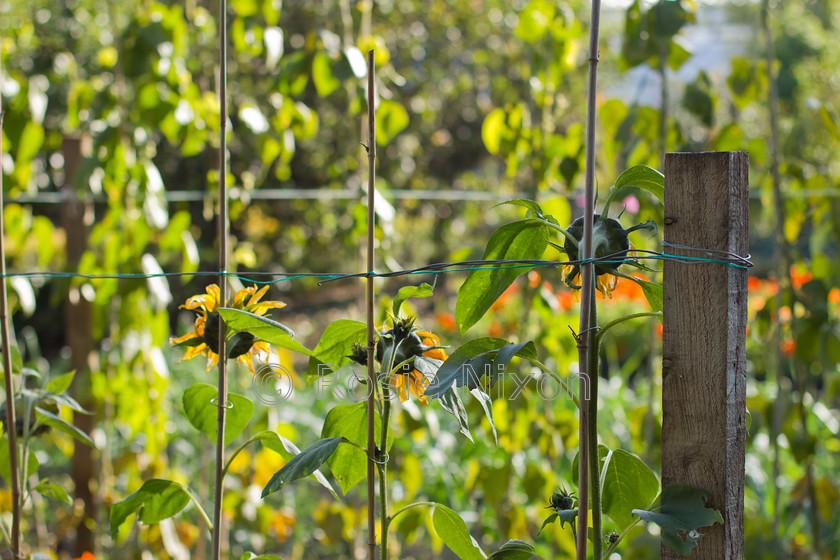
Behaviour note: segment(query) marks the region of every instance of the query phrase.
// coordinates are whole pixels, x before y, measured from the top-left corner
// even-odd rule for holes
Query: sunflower
[[[206,286],[206,293],[192,296],[180,307],[198,312],[193,331],[179,337],[170,339],[170,345],[183,345],[189,347],[179,362],[201,355],[206,355],[208,359],[207,372],[218,362],[218,330],[221,320],[218,310],[220,306],[220,289],[218,285],[213,284]],[[247,366],[251,373],[255,373],[252,357],[260,352],[269,353],[270,348],[267,342],[259,341],[248,332],[237,332],[228,337],[227,344],[228,356]],[[269,310],[283,308],[285,304],[278,301],[260,301],[267,291],[268,285],[258,290],[255,286],[238,290],[230,304],[231,307],[259,315],[265,315]]]
[[[385,362],[395,369],[387,376],[392,389],[394,390],[401,402],[407,401],[411,392],[423,406],[428,402],[424,395],[425,389],[430,385],[430,379],[422,372],[416,368],[415,360],[419,357],[442,361],[447,360],[447,353],[441,348],[438,336],[430,332],[416,330],[413,317],[394,319],[392,328],[377,328],[378,338],[375,361],[381,364]],[[359,344],[355,344],[348,358],[361,365],[367,365],[367,349]]]
[[[595,259],[607,259],[596,262],[594,269],[596,276],[596,289],[605,297],[610,298],[618,283],[619,276],[624,277],[618,270],[622,265],[627,264],[642,268],[645,268],[632,258],[636,256],[633,245],[629,242],[628,234],[639,229],[656,229],[655,223],[649,221],[624,229],[618,220],[610,218],[602,218],[600,214],[594,214],[592,251]],[[579,291],[581,286],[574,284],[580,273],[578,245],[567,237],[563,249],[574,263],[563,267],[562,275],[567,286]],[[579,242],[583,239],[583,217],[579,217],[569,226],[568,233]]]
[[[392,384],[401,402],[408,400],[409,396],[409,392],[416,397],[421,405],[425,405],[429,402],[424,395],[426,388],[430,385],[430,380],[424,374],[414,367],[413,361],[408,367],[409,371],[404,374],[401,369],[392,378]],[[416,334],[422,341],[423,347],[430,348],[422,353],[422,357],[444,361],[448,358],[447,354],[440,346],[440,340],[435,334],[424,331],[417,331]]]

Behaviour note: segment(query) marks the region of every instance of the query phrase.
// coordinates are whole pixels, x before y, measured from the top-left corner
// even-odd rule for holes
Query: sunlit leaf
[[[464,333],[478,321],[518,276],[527,272],[534,267],[527,265],[504,265],[504,267],[473,269],[459,290],[456,305],[456,320],[460,332]],[[548,229],[544,222],[538,219],[532,218],[507,224],[496,230],[491,236],[484,251],[483,260],[537,260],[541,258],[547,245]]]
[[[317,376],[322,373],[321,369],[325,367],[335,370],[348,361],[348,357],[351,353],[354,344],[364,342],[367,324],[357,321],[342,319],[330,323],[324,331],[319,342],[313,350],[309,363],[308,376]]]
[[[392,307],[392,313],[395,318],[399,316],[399,311],[402,304],[406,299],[414,297],[420,297],[424,298],[433,296],[434,285],[423,283],[418,286],[405,286],[401,288],[394,299]]]
[[[334,406],[327,414],[321,434],[322,438],[342,437],[362,448],[367,448],[367,402]],[[336,450],[328,460],[329,467],[339,484],[343,493],[347,493],[351,488],[366,477],[367,465],[367,454],[361,449],[349,445],[345,445]],[[375,438],[378,446],[381,442],[381,422],[378,412],[374,411]],[[386,444],[386,452],[393,443],[393,433],[389,428]]]
[[[212,443],[216,443],[218,422],[218,407],[225,404],[217,402],[218,391],[216,387],[206,384],[194,384],[184,392],[182,400],[185,416],[194,427],[206,435]],[[241,395],[234,393],[228,393],[228,401],[231,405],[226,411],[224,444],[227,445],[241,433],[252,417],[255,408],[253,402]]]
[[[629,526],[632,521],[632,509],[640,507],[648,507],[655,499],[659,492],[659,483],[653,471],[638,457],[624,450],[616,449],[609,452],[604,460],[601,473],[602,499],[602,506],[604,513],[610,517],[617,525],[620,531]]]
[[[471,535],[469,529],[463,519],[456,512],[441,504],[435,504],[432,516],[432,523],[435,531],[446,546],[462,560],[484,560],[487,556]]]
[[[129,515],[139,511],[139,519],[142,523],[149,524],[157,523],[173,516],[180,512],[190,502],[190,496],[186,490],[181,484],[169,480],[151,479],[144,482],[140,489],[121,501],[113,504],[110,514],[110,528],[111,538],[115,537],[120,527],[125,521]]]
[[[261,497],[264,498],[271,494],[280,490],[288,483],[311,475],[316,472],[321,465],[331,457],[341,443],[348,441],[342,437],[331,437],[322,439],[314,443],[292,458],[279,470],[274,474],[262,491]]]

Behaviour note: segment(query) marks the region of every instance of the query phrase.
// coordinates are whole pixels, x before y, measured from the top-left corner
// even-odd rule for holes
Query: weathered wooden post
[[[721,512],[725,523],[702,529],[704,536],[689,558],[715,560],[743,558],[746,379],[745,345],[747,312],[747,270],[707,262],[688,264],[665,260],[663,267],[663,372],[662,477],[663,488],[674,483],[702,488],[708,495],[707,505]],[[718,152],[714,153],[668,153],[665,160],[664,238],[666,242],[665,252],[686,257],[709,257],[701,252],[675,246],[731,252],[741,256],[748,255],[748,154],[744,152]],[[662,546],[662,559],[683,557]]]

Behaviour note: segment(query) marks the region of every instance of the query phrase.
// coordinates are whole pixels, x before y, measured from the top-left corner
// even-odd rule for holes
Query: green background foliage
[[[498,201],[530,198],[564,227],[581,213],[588,4],[580,1],[381,1],[230,0],[228,177],[218,175],[217,5],[201,1],[32,0],[0,3],[3,175],[7,261],[10,271],[67,271],[85,274],[213,271],[218,268],[215,214],[219,181],[230,186],[232,270],[315,273],[360,271],[366,224],[365,52],[377,49],[377,271],[489,256],[504,258],[504,246],[491,232],[516,230],[515,243],[528,236],[529,258],[556,258],[540,237],[542,222]],[[596,174],[602,202],[621,171],[639,164],[661,170],[664,151],[747,150],[750,155],[751,270],[745,557],[838,558],[838,417],[840,385],[840,275],[838,271],[840,144],[836,0],[778,3],[771,12],[780,113],[778,138],[772,140],[767,101],[771,81],[760,41],[760,5],[705,6],[702,2],[663,0],[606,8],[602,33]],[[83,481],[95,491],[94,525],[105,528],[115,506],[120,522],[92,539],[96,557],[178,557],[178,542],[193,558],[207,555],[207,528],[183,488],[210,504],[212,448],[207,439],[216,409],[196,396],[213,379],[199,360],[183,361],[167,340],[191,330],[195,315],[177,306],[212,282],[204,276],[153,279],[9,278],[14,330],[33,391],[69,371],[73,352],[88,349],[69,392],[92,414],[93,471]],[[413,507],[394,520],[393,557],[491,556],[517,558],[532,544],[542,558],[562,558],[575,550],[568,525],[550,524],[538,535],[552,491],[573,486],[578,414],[571,399],[496,399],[490,416],[481,399],[466,393],[456,416],[411,401],[395,407],[390,462],[393,509],[418,501],[435,502],[434,510]],[[273,330],[280,351],[272,358],[288,370],[295,388],[291,399],[266,403],[247,369],[231,367],[231,390],[255,402],[253,416],[233,402],[240,419],[225,435],[235,446],[254,440],[230,461],[224,507],[231,557],[254,551],[290,559],[355,558],[366,540],[358,450],[345,443],[317,480],[290,485],[262,500],[260,493],[287,461],[321,437],[357,438],[361,424],[338,429],[328,421],[332,407],[357,404],[320,398],[311,379],[320,364],[342,366],[354,342],[364,342],[361,284],[297,279],[275,284],[268,294],[289,304],[271,316],[294,329],[295,339]],[[433,297],[405,300],[401,308],[453,349],[474,338],[535,344],[510,362],[533,396],[544,386],[532,358],[560,375],[576,370],[576,303],[557,269],[537,269],[525,275],[457,272],[438,276]],[[606,531],[623,531],[653,493],[661,452],[658,322],[645,319],[612,327],[601,345],[601,441],[611,453],[605,480]],[[72,407],[55,404],[37,419],[62,427],[32,439],[28,468],[38,473],[24,538],[32,550],[77,557],[77,528],[86,522],[81,510],[64,504],[60,487],[75,498],[83,479],[73,467]],[[610,207],[624,224],[663,220],[661,203],[644,188],[625,187]],[[644,295],[628,280],[601,307],[601,324],[648,308]],[[623,559],[651,558],[660,546],[655,531],[642,524],[630,528],[617,552]],[[771,142],[778,142],[784,219],[779,229],[772,197]],[[723,55],[710,63],[701,38],[719,31]],[[433,278],[377,280],[381,295]],[[164,478],[179,507],[146,499]],[[482,278],[492,291],[459,298],[458,287]],[[90,316],[66,315],[66,302],[84,302]],[[657,239],[635,232],[636,247],[656,250]],[[384,295],[376,314],[381,325],[394,308]],[[624,475],[645,480],[630,500]],[[781,266],[774,265],[775,236],[782,229]],[[8,453],[2,444],[0,474],[7,478]],[[507,377],[499,382],[508,395],[518,387]]]

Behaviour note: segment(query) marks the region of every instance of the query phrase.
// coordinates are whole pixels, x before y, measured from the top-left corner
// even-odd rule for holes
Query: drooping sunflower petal
[[[268,290],[270,286],[266,285],[255,293],[254,291],[250,292],[252,295],[251,299],[248,301],[247,306],[248,307],[258,302]]]
[[[191,331],[180,337],[174,338],[170,338],[169,345],[174,345],[179,344],[188,340],[195,338],[200,338],[201,334],[200,336],[196,331]]]
[[[252,307],[247,308],[247,311],[258,315],[262,315],[266,313],[269,309],[280,309],[286,306],[285,302],[275,301],[265,301],[257,304]]]
[[[216,312],[220,299],[220,287],[216,284],[211,284],[206,287],[206,293],[210,296],[209,300],[206,304],[206,309],[209,313]]]
[[[209,348],[204,342],[196,346],[188,348],[185,352],[183,356],[178,362],[187,360],[197,356],[205,354],[205,352],[209,352]]]

